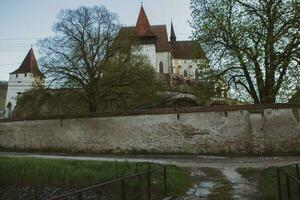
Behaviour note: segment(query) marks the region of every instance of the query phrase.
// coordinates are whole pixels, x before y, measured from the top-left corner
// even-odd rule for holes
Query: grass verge
[[[0,187],[4,188],[13,186],[18,187],[24,186],[33,188],[42,187],[46,185],[50,185],[62,187],[68,187],[80,188],[89,186],[109,180],[145,170],[149,166],[145,163],[138,163],[140,164],[125,162],[91,161],[59,160],[40,159],[27,158],[0,158]],[[176,195],[180,195],[185,192],[190,185],[188,173],[186,171],[174,166],[167,166],[167,177],[169,194]],[[152,180],[153,190],[162,189],[163,177],[163,172],[158,172],[152,175]],[[128,185],[140,184],[141,179],[136,179],[134,183],[128,183]],[[155,164],[151,164],[152,168],[155,167]]]
[[[271,167],[269,168],[264,169],[244,168],[239,168],[238,171],[244,178],[248,180],[257,184],[257,189],[258,191],[256,199],[259,200],[277,200],[278,198],[278,191],[277,174],[276,167]],[[299,192],[299,186],[298,184],[298,189],[296,184],[291,181],[292,195],[295,199],[299,199],[299,194],[296,193]],[[282,193],[285,198],[286,196],[286,186],[285,177],[281,175],[282,187]],[[296,176],[295,171],[295,167],[291,167],[283,169],[287,172],[287,173],[293,176]]]

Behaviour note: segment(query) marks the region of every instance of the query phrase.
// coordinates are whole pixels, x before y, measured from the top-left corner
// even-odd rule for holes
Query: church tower
[[[171,20],[171,29],[170,42],[172,43],[176,42],[176,35],[174,29],[173,23]]]
[[[5,117],[7,118],[11,117],[12,112],[16,106],[18,94],[19,95],[33,88],[38,87],[43,87],[45,83],[45,77],[39,69],[38,66],[34,53],[33,49],[31,48],[22,63],[18,69],[9,74],[9,79],[6,99],[5,108]]]
[[[140,9],[140,11],[137,22],[135,28],[135,33],[137,36],[139,40],[141,45],[139,47],[139,53],[148,57],[150,62],[152,66],[156,67],[156,47],[157,37],[154,33],[152,29],[144,9],[143,4]]]

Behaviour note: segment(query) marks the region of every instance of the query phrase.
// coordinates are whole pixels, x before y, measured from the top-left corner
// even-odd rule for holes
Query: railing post
[[[286,175],[286,179],[287,193],[287,199],[290,200],[291,200],[291,190],[289,177],[290,176]]]
[[[78,195],[78,200],[83,200],[83,195],[81,191]]]
[[[122,190],[121,193],[121,199],[124,200],[126,199],[125,190],[125,180],[122,180],[121,183]]]
[[[300,180],[300,175],[299,168],[299,164],[296,164],[296,169],[297,179]]]
[[[147,199],[150,200],[151,200],[151,173],[149,172],[147,172]]]
[[[167,195],[167,173],[166,166],[164,166],[163,170],[164,168],[164,193],[166,197]]]
[[[138,169],[138,163],[136,163],[135,168],[135,173],[137,173]]]
[[[277,176],[278,190],[279,200],[282,200],[281,185],[280,170],[279,166],[278,168],[277,166]]]

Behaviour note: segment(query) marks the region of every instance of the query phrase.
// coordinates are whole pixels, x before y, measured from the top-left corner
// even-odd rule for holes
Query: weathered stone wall
[[[53,150],[96,153],[112,152],[116,153],[120,152],[151,153],[192,153],[196,154],[205,153],[209,154],[228,153],[246,154],[255,153],[290,152],[300,152],[300,131],[299,114],[298,109],[286,108],[282,109],[262,109],[254,111],[242,110],[232,111],[181,113],[178,117],[176,113],[168,114],[158,114],[112,117],[69,119],[34,120],[28,121],[0,122],[0,147],[12,149]]]

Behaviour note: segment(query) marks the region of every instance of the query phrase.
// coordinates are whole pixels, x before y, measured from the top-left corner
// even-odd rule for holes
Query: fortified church
[[[200,72],[199,67],[207,65],[207,59],[201,48],[192,41],[177,41],[173,23],[171,22],[170,38],[168,38],[167,28],[166,25],[150,25],[148,18],[142,5],[141,7],[136,26],[125,27],[121,28],[119,35],[123,34],[127,35],[133,33],[135,38],[137,38],[139,47],[134,53],[142,54],[146,56],[155,70],[159,78],[161,78],[169,82],[170,86],[174,86],[186,83],[190,83],[196,80]],[[11,73],[10,73],[9,78],[7,94],[5,106],[5,116],[6,118],[10,117],[16,105],[18,96],[27,91],[35,87],[43,87],[45,83],[45,77],[39,69],[34,53],[32,48],[31,48],[19,68]]]
[[[133,34],[138,39],[139,43],[138,53],[145,55],[147,57],[157,73],[162,75],[170,80],[171,86],[179,82],[183,83],[187,81],[191,81],[195,80],[200,72],[198,67],[207,63],[207,58],[202,50],[195,42],[191,41],[177,41],[176,36],[175,30],[172,22],[171,23],[170,38],[168,37],[167,26],[165,25],[151,25],[148,19],[143,6],[141,6],[139,15],[137,21],[136,26],[124,27],[120,30],[120,34],[126,35]]]

